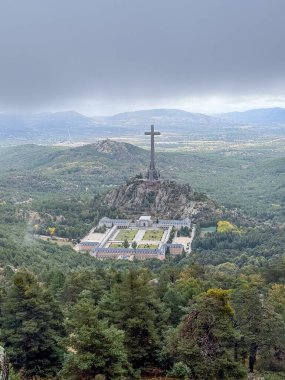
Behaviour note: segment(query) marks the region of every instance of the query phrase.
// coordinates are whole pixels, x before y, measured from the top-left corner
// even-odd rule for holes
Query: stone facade
[[[142,260],[155,258],[163,260],[167,251],[174,255],[181,254],[184,248],[182,244],[175,243],[171,244],[168,243],[170,237],[171,231],[173,227],[178,230],[183,227],[191,228],[191,221],[189,218],[178,220],[169,219],[165,220],[152,219],[151,216],[146,216],[142,215],[137,220],[123,219],[112,219],[105,217],[99,221],[98,227],[103,227],[107,228],[100,241],[82,240],[78,246],[79,251],[89,251],[91,255],[101,260],[110,259]],[[130,247],[123,247],[124,240],[128,240]],[[124,235],[124,230],[126,230],[126,235]]]
[[[141,216],[136,222],[136,226],[142,228],[147,227],[149,228],[153,226],[153,221],[151,220],[151,216]]]
[[[149,227],[147,228],[153,227],[164,228],[173,227],[177,228],[186,227],[191,228],[191,218],[177,219],[169,219],[165,220],[163,219],[159,220],[159,219],[152,220],[150,216],[142,216],[134,222],[129,219],[111,219],[106,217],[102,218],[99,222],[98,227],[104,227],[110,228],[115,225],[121,228],[126,228],[135,226],[140,227]]]

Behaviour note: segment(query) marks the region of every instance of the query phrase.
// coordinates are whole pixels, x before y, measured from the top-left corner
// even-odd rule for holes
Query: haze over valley
[[[112,116],[100,117],[88,117],[73,111],[67,112],[36,114],[0,114],[0,142],[1,146],[19,144],[34,143],[47,145],[62,144],[67,145],[93,142],[103,138],[123,139],[126,141],[135,142],[139,145],[145,145],[145,139],[141,131],[154,122],[163,132],[162,140],[157,143],[165,148],[174,143],[180,142],[186,139],[187,144],[198,141],[249,143],[261,143],[276,139],[283,139],[285,135],[285,109],[277,108],[268,109],[259,109],[238,113],[221,114],[212,116],[172,109],[157,109],[123,113]]]

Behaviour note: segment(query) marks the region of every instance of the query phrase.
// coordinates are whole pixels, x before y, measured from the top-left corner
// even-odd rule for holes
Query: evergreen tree
[[[265,325],[264,324],[264,316],[262,302],[258,288],[252,284],[244,283],[233,292],[233,302],[236,312],[236,324],[241,332],[241,341],[237,347],[237,355],[242,355],[244,363],[248,356],[249,371],[253,373],[259,347],[263,344],[264,332]]]
[[[69,348],[69,354],[66,358],[62,374],[63,378],[69,380],[92,380],[97,376],[101,375],[104,379],[109,380],[122,379],[128,365],[126,353],[123,345],[124,333],[113,326],[109,327],[106,322],[98,319],[97,311],[91,298],[81,298],[74,306],[71,312],[68,324],[70,333],[66,343]]]
[[[110,320],[114,324],[125,332],[124,344],[128,354],[128,359],[134,369],[141,368],[155,361],[161,340],[161,331],[165,315],[161,304],[155,296],[153,288],[149,283],[149,277],[142,272],[131,270],[122,277],[122,281],[114,286],[110,294],[102,300],[100,307],[102,315],[107,316]]]
[[[34,276],[30,273],[26,271],[22,271],[15,274],[11,285],[3,299],[1,325],[1,340],[3,343],[9,360],[16,371],[21,371],[27,379],[37,376],[44,377],[54,376],[61,367],[63,356],[63,351],[60,345],[60,338],[64,336],[63,320],[63,316],[58,307],[47,290],[39,284]]]
[[[207,379],[211,380],[234,379],[244,379],[245,373],[240,362],[236,361],[234,357],[234,347],[237,337],[233,327],[233,321],[232,319],[234,312],[229,303],[228,296],[228,291],[220,289],[209,289],[208,291],[197,296],[188,313],[178,327],[169,334],[165,352],[169,354],[175,360],[175,364],[173,368],[173,375],[177,375],[181,373],[187,374],[190,378],[202,380]]]
[[[272,357],[276,355],[276,363],[284,360],[284,351],[285,343],[284,334],[285,326],[284,319],[282,315],[284,308],[283,302],[285,298],[282,287],[271,287],[268,297],[265,297],[256,284],[244,283],[233,292],[233,302],[236,312],[236,325],[239,329],[241,333],[241,340],[237,348],[237,354],[242,356],[245,362],[248,357],[248,362],[249,372],[254,372],[256,362],[258,357],[262,358],[263,364],[273,362]]]
[[[129,248],[130,245],[127,239],[125,239],[123,243],[123,247],[125,248]]]
[[[271,369],[281,371],[285,371],[285,338],[284,334],[285,328],[285,285],[281,284],[274,284],[269,291],[264,303],[269,317],[267,324],[268,327],[267,332],[270,344],[270,346],[265,346],[265,349],[262,350],[264,367],[267,365],[267,369]]]
[[[101,297],[105,290],[106,286],[102,278],[99,277],[95,271],[89,271],[85,269],[85,270],[76,271],[68,273],[65,279],[63,287],[60,293],[60,299],[63,303],[71,305],[77,302],[81,293],[85,290],[89,290],[92,294],[93,299],[97,303]]]

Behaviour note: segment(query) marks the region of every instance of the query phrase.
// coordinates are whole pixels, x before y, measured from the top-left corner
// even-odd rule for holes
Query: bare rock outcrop
[[[206,195],[194,192],[189,184],[178,184],[177,182],[165,180],[151,182],[143,179],[136,178],[129,181],[125,184],[116,188],[105,196],[104,202],[107,206],[115,208],[123,214],[134,216],[145,214],[151,215],[158,218],[179,218],[190,217],[194,219],[209,219],[216,216],[221,212],[216,205],[214,201],[210,200]]]

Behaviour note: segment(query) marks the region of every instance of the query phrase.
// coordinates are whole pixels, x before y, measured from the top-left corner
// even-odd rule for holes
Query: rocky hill
[[[176,218],[191,217],[196,220],[209,219],[213,217],[218,216],[221,212],[213,201],[203,194],[194,192],[189,184],[179,184],[174,181],[165,180],[153,182],[146,181],[138,177],[131,180],[125,184],[116,188],[105,196],[104,202],[107,206],[115,208],[122,213],[132,216],[138,216],[142,214],[146,214],[161,218]]]

